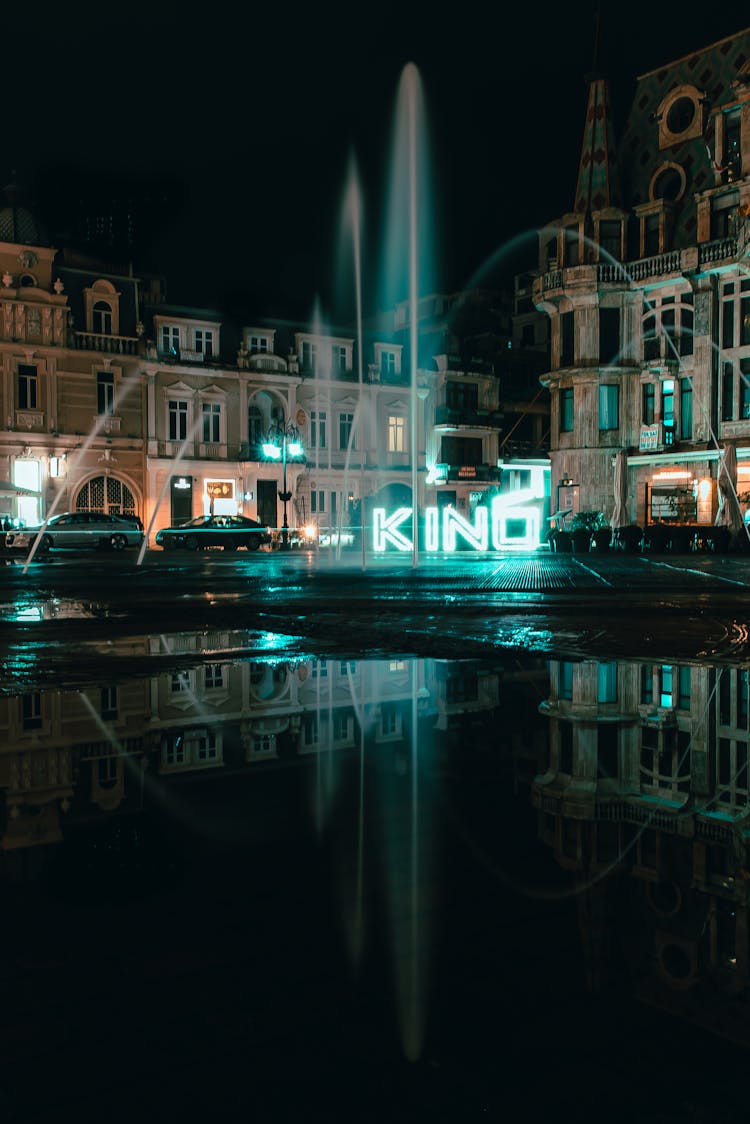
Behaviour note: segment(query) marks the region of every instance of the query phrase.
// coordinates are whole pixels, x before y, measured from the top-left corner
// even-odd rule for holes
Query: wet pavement
[[[33,672],[54,675],[73,672],[72,655],[79,670],[102,657],[102,645],[112,645],[111,657],[125,656],[129,635],[145,628],[172,631],[187,628],[246,630],[249,649],[257,652],[334,653],[350,658],[389,653],[450,658],[491,655],[498,650],[581,656],[740,659],[750,655],[747,621],[750,613],[750,560],[744,555],[631,556],[619,555],[507,555],[486,560],[473,557],[425,558],[418,567],[392,556],[369,560],[363,570],[360,558],[338,559],[322,554],[261,554],[225,557],[220,551],[185,557],[152,550],[139,568],[133,554],[117,555],[62,552],[28,566],[6,555],[0,574],[0,648],[11,685]]]

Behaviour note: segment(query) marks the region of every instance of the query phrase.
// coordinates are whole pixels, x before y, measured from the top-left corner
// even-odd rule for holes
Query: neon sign
[[[525,489],[494,498],[489,506],[476,506],[473,523],[451,507],[427,507],[424,511],[424,547],[427,552],[456,552],[459,538],[463,545],[479,552],[502,550],[511,546],[533,548],[540,543],[540,509],[528,503],[539,498],[531,489]],[[402,530],[403,525],[412,520],[413,511],[412,507],[402,507],[389,514],[383,507],[373,510],[373,548],[375,552],[384,552],[389,546],[403,552],[413,551],[413,541]]]

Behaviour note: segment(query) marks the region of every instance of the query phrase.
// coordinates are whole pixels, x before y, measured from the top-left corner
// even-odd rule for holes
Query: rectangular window
[[[38,374],[36,366],[25,364],[18,364],[18,409],[36,409],[38,402]]]
[[[731,710],[731,685],[732,673],[729,668],[725,667],[719,669],[719,719],[720,725],[727,727],[733,725]]]
[[[339,416],[339,447],[342,451],[348,449],[353,426],[354,417],[354,413],[341,413]],[[352,441],[352,448],[356,447]]]
[[[572,432],[574,428],[574,389],[572,388],[564,388],[559,391],[560,427],[560,432]]]
[[[187,435],[187,427],[188,405],[187,401],[174,400],[170,400],[168,405],[169,439],[173,441],[181,441],[186,439]]]
[[[99,416],[103,415],[112,416],[114,413],[114,375],[110,372],[97,372],[97,412]]]
[[[619,260],[621,256],[621,233],[622,227],[620,221],[602,220],[600,224],[599,237],[600,250],[606,251],[600,255],[600,260],[605,260],[609,257]]]
[[[673,307],[662,309],[661,324],[663,333],[665,337],[665,357],[668,359],[674,359],[678,353],[676,337],[676,309]]]
[[[24,730],[36,729],[40,728],[42,724],[41,709],[41,693],[34,692],[22,695],[22,724]]]
[[[326,678],[328,675],[327,659],[320,659],[312,663],[311,676],[313,678]]]
[[[380,369],[381,375],[396,375],[396,354],[392,351],[382,351],[380,355]]]
[[[203,443],[218,443],[220,440],[220,429],[221,407],[220,403],[202,403],[203,439]]]
[[[658,215],[648,215],[643,219],[644,225],[643,234],[644,246],[643,248],[644,256],[647,257],[660,253],[660,220]]]
[[[250,349],[252,353],[263,352],[269,352],[268,338],[264,336],[254,336],[253,334],[250,338]]]
[[[563,661],[559,663],[558,674],[558,697],[561,699],[572,700],[573,694],[573,663],[568,661]]]
[[[387,428],[388,452],[402,453],[406,451],[406,419],[402,416],[392,415],[388,417]]]
[[[197,751],[196,755],[199,762],[214,761],[218,759],[218,750],[217,739],[215,731],[197,731]]]
[[[311,513],[316,514],[325,513],[326,509],[325,496],[325,491],[312,489],[311,494]]]
[[[341,373],[347,371],[348,367],[347,360],[347,351],[346,346],[334,344],[331,349],[332,359],[332,373]]]
[[[356,661],[340,661],[339,674],[344,677],[348,676],[348,672],[354,673],[356,670]]]
[[[680,327],[679,348],[680,356],[687,356],[693,354],[694,317],[692,309],[683,306],[680,310]],[[686,299],[683,294],[683,301]]]
[[[732,362],[724,362],[722,370],[722,420],[732,420],[734,416],[734,370]]]
[[[643,348],[643,357],[645,361],[652,361],[660,358],[660,340],[657,333],[656,322],[656,317],[653,313],[644,317],[642,328]]]
[[[739,362],[739,394],[740,416],[743,420],[750,418],[750,359],[741,359]]]
[[[599,429],[604,432],[619,429],[619,386],[605,384],[599,386]]]
[[[642,424],[647,425],[653,425],[655,418],[655,383],[644,383],[642,386]]]
[[[598,663],[597,694],[597,703],[612,703],[617,702],[617,663]]]
[[[327,416],[325,411],[311,411],[310,418],[310,427],[311,447],[326,448],[327,444],[326,426]]]
[[[662,665],[660,669],[660,680],[659,707],[670,708],[673,704],[673,669],[671,665]]]
[[[181,672],[172,672],[170,678],[170,693],[177,694],[190,691],[190,674],[187,670]]]
[[[213,356],[213,333],[211,330],[199,329],[195,329],[195,351],[202,353],[207,358]]]
[[[162,352],[168,355],[179,356],[180,346],[180,329],[176,326],[165,326],[162,326]]]
[[[302,720],[302,724],[304,744],[307,746],[317,745],[319,740],[319,727],[317,714],[305,714]]]
[[[560,367],[568,367],[574,365],[574,313],[570,311],[561,314],[560,319]]]
[[[642,705],[651,705],[653,701],[653,669],[651,664],[643,664],[641,667],[641,683],[640,700]]]
[[[381,711],[381,734],[385,736],[392,736],[398,733],[399,724],[398,720],[399,716],[395,704],[383,704]]]
[[[184,738],[182,734],[172,734],[163,739],[162,744],[162,750],[164,763],[168,766],[178,766],[186,763],[186,746]]]
[[[614,365],[619,361],[620,351],[620,310],[616,308],[600,308],[599,313],[599,364]]]
[[[349,713],[337,711],[333,716],[333,738],[334,742],[345,742],[350,740],[352,736],[351,717]]]
[[[217,664],[210,664],[205,666],[205,690],[212,690],[220,689],[224,687],[223,665]]]
[[[740,304],[740,345],[745,346],[750,344],[750,297],[742,297]]]
[[[664,380],[662,383],[662,418],[664,425],[672,427],[674,424],[674,380]]]
[[[314,372],[317,360],[317,349],[315,344],[309,341],[302,341],[301,364],[303,372]]]
[[[731,299],[722,301],[722,347],[726,348],[730,348],[734,346],[734,301]]]
[[[692,440],[693,434],[693,397],[692,384],[690,378],[684,378],[680,380],[680,438],[684,440]]]
[[[691,702],[691,667],[682,665],[679,669],[678,682],[678,709],[683,710],[690,710]]]
[[[100,709],[102,718],[108,720],[116,719],[118,714],[118,690],[116,685],[107,687],[101,689],[100,696]]]

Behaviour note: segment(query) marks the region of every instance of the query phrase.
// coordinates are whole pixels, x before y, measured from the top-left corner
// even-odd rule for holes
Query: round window
[[[668,165],[657,174],[652,187],[652,198],[673,202],[680,198],[684,189],[684,175],[680,169],[672,165]]]
[[[673,134],[682,134],[692,125],[696,111],[695,103],[690,97],[682,96],[677,98],[668,110],[666,122],[669,132]]]

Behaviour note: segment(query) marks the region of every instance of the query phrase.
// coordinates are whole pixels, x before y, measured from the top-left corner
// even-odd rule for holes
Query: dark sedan
[[[156,544],[166,550],[177,549],[198,550],[210,547],[220,547],[229,552],[242,547],[255,552],[261,545],[271,543],[271,536],[266,526],[252,519],[240,516],[217,515],[215,516],[200,516],[183,525],[160,529],[155,536]]]

